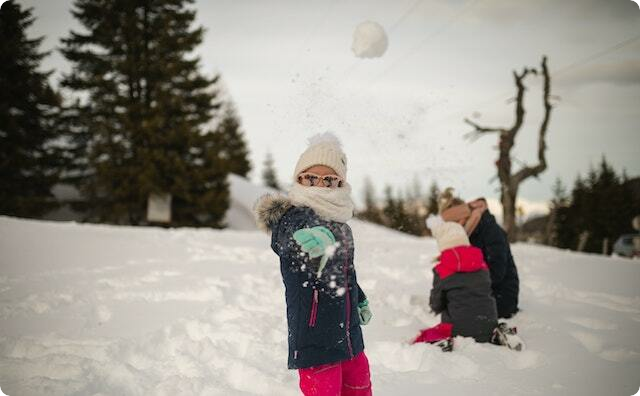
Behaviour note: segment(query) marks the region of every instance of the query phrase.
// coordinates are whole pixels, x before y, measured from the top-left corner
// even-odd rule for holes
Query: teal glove
[[[370,321],[373,315],[368,305],[368,300],[362,301],[364,302],[359,303],[357,308],[361,324],[363,325],[367,325]]]
[[[296,242],[301,248],[302,251],[308,253],[310,258],[322,257],[318,271],[318,275],[319,277],[329,258],[329,256],[325,254],[327,247],[334,245],[336,243],[335,238],[331,231],[327,228],[323,226],[316,226],[316,227],[300,229],[293,233],[293,237]]]

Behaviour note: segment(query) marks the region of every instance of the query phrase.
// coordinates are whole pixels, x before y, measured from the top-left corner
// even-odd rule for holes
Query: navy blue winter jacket
[[[497,223],[494,217],[487,209],[482,215],[479,223],[469,238],[472,245],[481,249],[490,271],[493,294],[496,301],[497,310],[499,318],[506,318],[510,317],[518,311],[519,277],[510,248],[509,242],[505,232]]]
[[[442,314],[442,322],[453,324],[452,335],[457,336],[473,337],[477,342],[489,342],[497,323],[496,302],[492,296],[491,283],[488,267],[484,261],[481,250],[477,247],[467,246],[459,246],[442,251],[440,261],[434,268],[433,287],[430,294],[430,306],[434,312]]]
[[[358,285],[353,261],[354,247],[351,229],[347,224],[323,220],[309,207],[293,207],[286,198],[277,196],[265,196],[257,202],[256,213],[258,223],[263,229],[268,227],[272,235],[271,247],[279,257],[286,298],[289,352],[288,357],[288,368],[293,369],[305,368],[349,359],[363,351],[364,347],[357,308],[358,303],[364,301],[366,297]],[[335,253],[327,262],[320,277],[316,275],[321,258],[311,259],[302,251],[293,238],[293,232],[303,228],[310,228],[315,226],[324,226],[332,232],[337,242]]]

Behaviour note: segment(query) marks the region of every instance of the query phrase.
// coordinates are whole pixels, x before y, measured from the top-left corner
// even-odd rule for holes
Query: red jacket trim
[[[488,267],[484,260],[484,259],[481,249],[471,246],[460,246],[442,251],[440,261],[434,268],[434,269],[442,280],[456,273],[467,273],[481,271],[488,271]]]

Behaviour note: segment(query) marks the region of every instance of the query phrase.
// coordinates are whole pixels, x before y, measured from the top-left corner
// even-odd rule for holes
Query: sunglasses
[[[298,183],[305,186],[322,186],[330,188],[335,188],[342,187],[343,183],[343,179],[336,175],[325,175],[323,176],[312,173],[307,172],[301,173],[298,177]]]

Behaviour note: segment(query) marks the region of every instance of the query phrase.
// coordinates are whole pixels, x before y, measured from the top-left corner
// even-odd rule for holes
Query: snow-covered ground
[[[299,395],[296,372],[286,370],[286,332],[284,298],[277,257],[270,249],[268,236],[257,231],[140,228],[32,221],[0,217],[0,389],[10,395]],[[435,241],[405,235],[354,220],[358,277],[370,300],[374,318],[364,329],[366,349],[371,365],[375,395],[635,395],[640,385],[640,261],[572,253],[533,245],[514,245],[514,253],[521,275],[521,313],[510,322],[517,326],[528,347],[523,353],[459,338],[454,353],[444,353],[431,345],[407,345],[418,330],[439,321],[425,310],[431,279],[431,259],[436,253]]]

